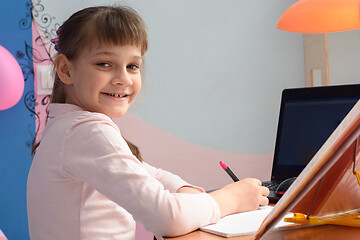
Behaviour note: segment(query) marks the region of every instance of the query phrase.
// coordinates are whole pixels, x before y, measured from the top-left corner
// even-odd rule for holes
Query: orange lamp
[[[284,12],[280,18],[276,26],[278,28],[285,31],[308,34],[309,33],[325,33],[345,31],[359,29],[360,27],[360,0],[299,0]]]

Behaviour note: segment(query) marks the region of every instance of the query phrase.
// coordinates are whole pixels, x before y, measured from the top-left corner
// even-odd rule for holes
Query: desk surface
[[[340,239],[345,240],[351,240],[360,239],[360,228],[352,227],[339,226],[329,225],[323,225],[321,226],[317,226],[296,228],[271,232],[263,238],[266,240],[276,240],[280,239],[289,240],[309,240],[313,239],[320,240],[336,240]],[[170,240],[223,240],[227,239],[232,240],[253,240],[255,236],[249,236],[229,238],[224,238],[198,230],[183,236],[174,238],[164,238]]]

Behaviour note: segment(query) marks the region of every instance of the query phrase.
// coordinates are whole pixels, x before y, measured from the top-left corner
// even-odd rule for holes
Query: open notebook
[[[239,236],[254,235],[258,230],[260,226],[263,221],[273,208],[274,207],[266,206],[262,207],[258,210],[241,213],[229,215],[222,218],[215,224],[205,226],[200,228],[200,230],[207,232],[224,237],[234,237]],[[288,223],[288,222],[281,221],[274,227],[277,229],[281,229],[294,223]],[[292,217],[294,214],[288,214],[287,217]]]

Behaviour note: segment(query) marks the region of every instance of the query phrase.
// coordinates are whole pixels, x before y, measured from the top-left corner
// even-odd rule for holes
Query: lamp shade
[[[278,28],[285,31],[300,33],[326,33],[344,31],[359,29],[360,27],[360,17],[359,13],[360,9],[360,0],[299,0],[284,12],[280,18],[276,26]]]
[[[16,104],[21,98],[24,90],[24,79],[22,70],[20,66],[16,60],[10,52],[0,45],[0,110],[4,110],[10,108]]]

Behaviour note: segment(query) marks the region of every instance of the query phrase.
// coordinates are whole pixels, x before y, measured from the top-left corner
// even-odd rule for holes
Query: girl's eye
[[[102,67],[107,68],[111,66],[109,63],[103,62],[99,62],[101,63],[97,63],[96,65]]]
[[[139,69],[139,66],[134,64],[130,64],[132,65],[128,65],[127,68],[133,70],[135,70]]]

